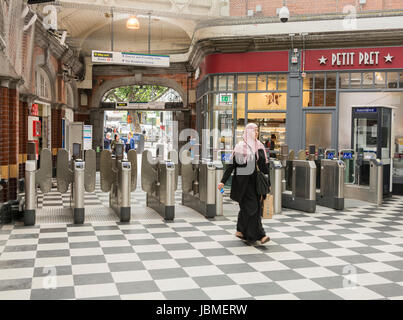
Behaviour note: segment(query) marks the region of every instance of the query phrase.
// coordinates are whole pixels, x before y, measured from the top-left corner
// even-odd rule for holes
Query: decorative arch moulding
[[[319,49],[305,50],[305,66],[304,71],[326,71],[349,70],[374,69],[403,69],[403,47],[372,47],[367,48],[354,48],[324,49],[326,50]],[[302,59],[304,59],[304,55],[302,55]]]

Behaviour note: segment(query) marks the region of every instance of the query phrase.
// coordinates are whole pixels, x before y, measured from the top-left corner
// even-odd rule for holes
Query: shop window
[[[263,93],[248,93],[248,110],[286,110],[287,104],[287,92],[267,92]]]
[[[399,75],[399,88],[403,88],[403,72],[400,72]]]
[[[287,75],[281,74],[278,77],[278,89],[279,91],[282,90],[286,91],[287,89]]]
[[[362,76],[362,88],[373,88],[374,73],[372,72],[364,72]]]
[[[321,107],[325,105],[324,103],[325,91],[323,90],[314,90],[314,106],[317,107]]]
[[[387,75],[387,88],[398,88],[399,79],[398,74],[399,73],[393,72],[388,72]]]
[[[386,73],[384,72],[375,72],[374,77],[375,87],[378,88],[385,88],[386,78]]]
[[[237,100],[236,104],[237,108],[237,115],[238,119],[244,119],[245,117],[245,99],[246,95],[243,93],[238,93],[237,96]]]
[[[326,106],[336,107],[336,97],[337,95],[336,90],[326,90]]]
[[[268,77],[268,90],[271,91],[276,91],[277,89],[277,77],[274,73],[274,76],[273,74],[269,74]]]
[[[266,91],[267,89],[267,75],[258,75],[258,91]]]
[[[336,89],[336,73],[334,72],[330,73],[326,73],[326,88],[329,89]]]
[[[313,105],[313,92],[312,90],[310,91],[304,91],[303,94],[303,107],[312,107]]]
[[[279,151],[281,145],[284,145],[286,141],[286,113],[248,113],[248,123],[254,123],[258,126],[259,132],[259,140],[263,143],[268,140],[273,134],[275,137],[275,146],[273,152]],[[238,135],[241,135],[244,129],[244,125],[239,124],[237,128]]]
[[[350,78],[350,74],[348,73],[340,73],[339,76],[339,86],[341,89],[345,89],[349,88]]]
[[[218,82],[218,78],[219,77],[215,76],[211,78],[212,80],[212,89],[213,91],[217,91],[218,87],[217,82]]]
[[[256,82],[257,80],[256,75],[248,75],[247,82],[248,80],[248,91],[256,91]]]
[[[237,90],[240,91],[246,91],[246,83],[247,79],[246,75],[238,75],[238,86]]]
[[[325,74],[321,73],[317,74],[315,74],[314,87],[315,90],[320,89],[324,89],[325,87]]]
[[[227,76],[222,75],[218,77],[218,90],[221,91],[226,91],[227,89]]]
[[[303,89],[306,90],[313,90],[313,81],[314,75],[312,74],[307,74],[303,81]]]
[[[316,147],[321,147],[326,149],[331,147],[331,141],[332,115],[327,113],[306,113],[306,122],[305,143],[306,149],[310,145],[316,145]]]
[[[232,75],[228,76],[228,91],[232,91],[235,90],[234,85],[234,77],[235,76]]]
[[[361,88],[361,73],[351,73],[350,76],[350,87],[353,88]]]

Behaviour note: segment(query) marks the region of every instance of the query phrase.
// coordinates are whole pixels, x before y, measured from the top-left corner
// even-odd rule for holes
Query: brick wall
[[[8,139],[9,135],[8,133],[9,129],[9,92],[8,88],[4,87],[0,87],[0,126],[1,130],[0,139],[0,165],[2,175],[1,178],[4,179],[8,179],[9,173],[8,175],[9,153],[9,143]],[[0,203],[8,201],[8,184],[2,184],[3,188],[0,195]]]
[[[18,167],[18,161],[19,139],[19,131],[18,122],[19,118],[18,115],[19,107],[18,105],[19,101],[18,97],[18,93],[16,89],[9,89],[9,153],[9,199],[13,200],[17,199],[17,189]]]
[[[79,114],[75,113],[74,116],[74,121],[77,122],[82,122],[86,125],[90,125],[92,124],[90,119],[90,115],[88,114]]]

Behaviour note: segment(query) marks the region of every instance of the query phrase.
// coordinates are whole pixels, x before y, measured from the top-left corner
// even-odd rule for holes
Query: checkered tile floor
[[[90,223],[80,226],[63,223],[30,227],[6,225],[0,230],[0,299],[403,299],[403,197],[395,196],[381,207],[365,205],[340,212],[325,210],[312,214],[286,210],[272,219],[262,221],[272,240],[264,245],[248,246],[234,236],[236,217],[232,216],[207,220],[201,216],[180,218],[169,224],[160,220],[139,220],[126,224],[113,221]]]

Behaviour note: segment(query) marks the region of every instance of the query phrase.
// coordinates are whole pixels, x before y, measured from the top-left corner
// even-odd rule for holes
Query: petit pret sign
[[[305,57],[305,70],[308,71],[318,70],[363,69],[372,69],[403,68],[403,47],[380,47],[378,48],[365,48],[343,49],[310,50],[306,50]]]

